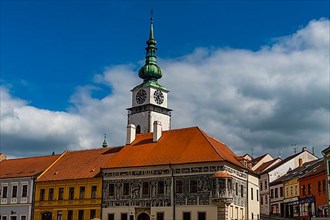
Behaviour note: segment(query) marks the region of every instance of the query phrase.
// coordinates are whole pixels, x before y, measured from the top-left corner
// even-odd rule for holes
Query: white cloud
[[[301,146],[314,146],[319,151],[330,142],[329,127],[329,20],[322,19],[312,21],[306,26],[290,36],[278,38],[274,45],[262,47],[259,51],[236,49],[218,49],[198,48],[190,54],[176,59],[159,59],[159,65],[163,68],[164,77],[159,81],[171,91],[169,95],[169,107],[174,109],[172,121],[174,128],[198,126],[210,134],[233,148],[237,154],[250,153],[253,146],[256,154],[268,151],[277,156],[277,149],[282,148],[283,154],[292,153],[291,144],[295,143]],[[135,64],[111,66],[101,74],[95,75],[95,81],[90,85],[78,87],[71,100],[73,105],[67,112],[54,112],[33,107],[26,102],[10,95],[10,90],[1,88],[1,151],[18,156],[24,147],[32,154],[61,151],[67,148],[84,148],[99,147],[102,142],[103,133],[107,133],[110,145],[120,145],[125,143],[127,116],[126,108],[130,106],[131,98],[130,89],[140,82]],[[110,85],[111,93],[102,99],[93,98],[92,93],[102,84]]]

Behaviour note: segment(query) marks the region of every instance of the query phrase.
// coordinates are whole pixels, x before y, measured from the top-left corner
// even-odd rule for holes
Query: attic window
[[[95,168],[94,168],[89,172],[94,172],[95,170]]]
[[[59,172],[59,171],[57,171],[53,173],[55,174],[53,175],[57,175]]]

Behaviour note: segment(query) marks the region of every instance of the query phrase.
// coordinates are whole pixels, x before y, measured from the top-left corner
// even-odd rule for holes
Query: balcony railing
[[[225,203],[227,204],[232,203],[233,199],[233,195],[232,191],[228,190],[212,190],[211,193],[211,198],[214,204]]]

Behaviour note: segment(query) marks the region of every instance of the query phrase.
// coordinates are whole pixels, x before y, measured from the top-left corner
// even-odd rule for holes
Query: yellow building
[[[101,218],[102,190],[102,178],[100,174],[100,168],[111,160],[111,159],[120,148],[102,148],[89,150],[65,152],[57,163],[40,175],[36,181],[34,219],[37,220],[84,220],[96,218]]]
[[[294,198],[298,198],[299,196],[299,183],[298,178],[294,178],[294,179],[289,180],[285,182],[284,183],[284,193],[285,191],[284,198],[287,199]]]

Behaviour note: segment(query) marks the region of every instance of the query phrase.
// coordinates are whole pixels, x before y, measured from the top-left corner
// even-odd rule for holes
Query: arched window
[[[136,134],[140,134],[141,133],[141,129],[140,125],[137,125],[136,128]]]

